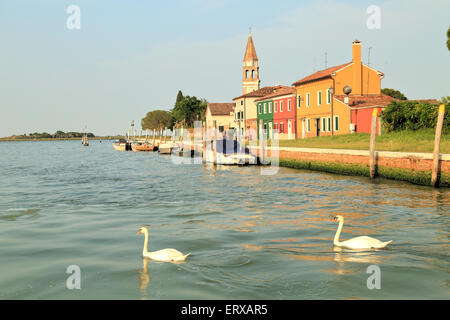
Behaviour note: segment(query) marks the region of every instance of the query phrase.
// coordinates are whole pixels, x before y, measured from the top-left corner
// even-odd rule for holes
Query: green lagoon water
[[[227,167],[193,164],[175,165],[170,157],[152,153],[115,152],[110,141],[91,141],[90,147],[83,147],[79,141],[0,143],[0,299],[418,299],[450,299],[450,191],[384,180],[371,181],[362,177],[351,177],[282,168],[273,176],[261,175],[260,167]],[[360,252],[334,250],[332,242],[337,226],[331,222],[331,215],[342,214],[346,219],[341,239],[367,234],[384,241],[394,240],[387,250]],[[185,263],[175,264],[150,261],[142,258],[141,254],[144,238],[136,235],[139,225],[150,224],[150,250],[173,248],[192,254]],[[81,290],[66,289],[68,265],[79,265],[81,272]],[[370,265],[378,265],[381,271],[381,289],[368,290],[366,282],[369,275],[366,271]]]

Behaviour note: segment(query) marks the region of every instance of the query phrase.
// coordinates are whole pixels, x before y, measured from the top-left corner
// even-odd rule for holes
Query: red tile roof
[[[285,86],[281,86],[283,87],[276,89],[271,93],[261,98],[256,99],[255,101],[260,101],[265,100],[276,97],[293,94],[296,93],[296,89],[292,87]]]
[[[242,98],[261,97],[263,97],[273,93],[275,90],[283,88],[288,88],[287,86],[277,85],[275,86],[267,86],[251,92],[240,96],[233,99],[234,100]]]
[[[316,72],[293,83],[294,86],[314,81],[331,77],[331,74],[342,68],[347,66],[351,64],[353,62],[349,62],[341,65],[335,66],[322,70]]]
[[[399,100],[384,94],[379,95],[370,95],[366,96],[356,95],[349,95],[349,101],[348,105],[353,108],[371,107],[382,106],[386,106],[392,102],[393,100],[397,101]],[[336,95],[333,97],[343,102],[344,102],[345,95]]]
[[[208,109],[209,107],[211,114],[211,115],[215,116],[224,115],[230,115],[231,111],[232,112],[235,105],[234,103],[208,103],[207,106]]]

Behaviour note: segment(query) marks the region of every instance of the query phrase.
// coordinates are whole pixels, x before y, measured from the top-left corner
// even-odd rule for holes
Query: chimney
[[[362,72],[361,51],[361,43],[359,40],[355,40],[352,44],[352,56],[353,66],[352,64],[353,72],[353,84],[352,86],[353,90],[353,94],[357,95],[361,95],[363,94],[362,89]]]

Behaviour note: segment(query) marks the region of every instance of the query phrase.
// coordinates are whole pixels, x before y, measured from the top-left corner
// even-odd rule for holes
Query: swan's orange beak
[[[138,230],[137,235],[140,235],[142,233],[141,230],[142,229]]]

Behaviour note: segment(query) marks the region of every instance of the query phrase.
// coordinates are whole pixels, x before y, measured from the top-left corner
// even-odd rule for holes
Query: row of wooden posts
[[[433,158],[431,180],[431,186],[435,187],[439,187],[439,176],[440,146],[440,142],[442,131],[444,117],[445,111],[445,104],[441,104],[439,107],[438,117],[435,136]],[[376,166],[375,143],[376,132],[377,126],[378,110],[379,109],[375,108],[372,115],[369,154],[370,178],[373,179],[376,175]]]

